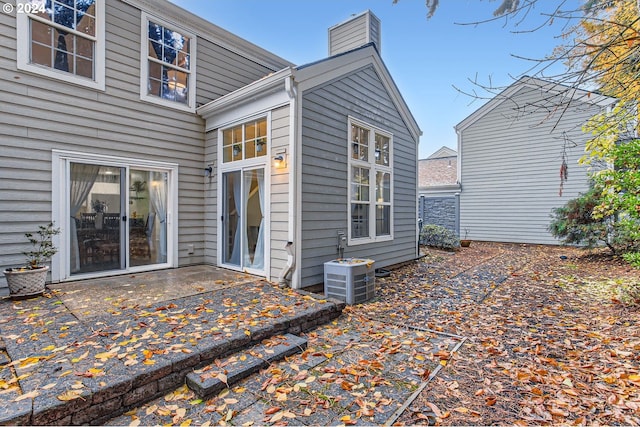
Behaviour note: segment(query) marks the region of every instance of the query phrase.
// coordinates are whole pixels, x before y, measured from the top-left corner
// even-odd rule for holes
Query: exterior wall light
[[[213,176],[216,165],[216,160],[213,161],[213,162],[207,165],[208,166],[204,168],[204,173],[205,177],[211,178]]]
[[[279,152],[278,154],[277,152],[273,158],[273,163],[275,168],[278,169],[282,169],[287,167],[286,156],[286,152]]]

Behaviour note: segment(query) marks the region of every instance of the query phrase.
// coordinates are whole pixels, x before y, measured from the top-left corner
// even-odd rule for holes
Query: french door
[[[222,198],[223,202],[221,219],[222,239],[221,263],[228,267],[262,275],[265,271],[265,246],[266,232],[265,209],[265,172],[263,167],[237,170],[222,173]]]
[[[172,248],[173,244],[173,229],[170,219],[172,208],[172,183],[176,170],[124,162],[89,158],[61,158],[57,163],[61,189],[53,191],[59,193],[60,206],[56,208],[59,225],[63,225],[59,279],[64,280],[105,275],[121,272],[149,270],[173,266]]]

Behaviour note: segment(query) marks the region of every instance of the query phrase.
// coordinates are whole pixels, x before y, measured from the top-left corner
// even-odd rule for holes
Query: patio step
[[[217,360],[213,363],[188,374],[186,378],[186,385],[201,398],[207,398],[234,384],[258,371],[267,367],[271,363],[300,352],[307,348],[307,339],[288,333],[283,335],[276,335],[264,340],[259,344],[241,351],[223,359]]]

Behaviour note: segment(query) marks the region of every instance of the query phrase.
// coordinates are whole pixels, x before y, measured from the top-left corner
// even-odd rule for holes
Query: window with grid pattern
[[[104,0],[31,0],[24,3],[24,10],[30,13],[17,13],[18,47],[18,68],[81,85],[100,89],[104,89]]]
[[[392,167],[391,163],[392,145],[392,137],[389,133],[350,118],[349,123],[349,192],[350,196],[349,223],[349,244],[365,243],[374,241],[391,240],[393,231],[392,220]]]

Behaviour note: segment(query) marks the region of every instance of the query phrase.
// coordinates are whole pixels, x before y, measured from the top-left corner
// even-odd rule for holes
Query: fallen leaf
[[[442,413],[438,407],[434,404],[430,402],[426,402],[426,405],[429,406],[429,407],[436,416],[436,417],[440,418],[442,417]]]
[[[228,380],[227,375],[224,374],[224,373],[220,373],[216,375],[216,378],[220,381],[228,385]]]
[[[264,411],[266,415],[270,415],[274,414],[282,409],[282,408],[278,406],[273,406],[275,407],[271,407]]]
[[[75,400],[73,399],[81,398],[81,391],[77,390],[69,390],[57,396],[57,399],[62,401],[66,401]]]
[[[39,396],[39,392],[37,390],[33,390],[33,391],[23,394],[14,399],[14,402],[17,402],[26,399],[32,399],[38,396]]]

